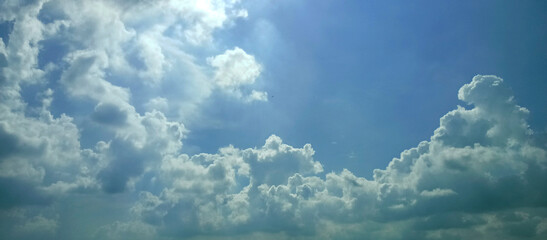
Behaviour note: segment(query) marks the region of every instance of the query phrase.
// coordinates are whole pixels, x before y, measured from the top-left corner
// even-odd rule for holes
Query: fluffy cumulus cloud
[[[243,98],[247,101],[252,101],[256,100],[263,101],[267,101],[267,93],[253,90],[248,94],[244,95],[241,90],[242,86],[254,84],[256,79],[261,73],[262,66],[258,64],[253,56],[248,54],[240,48],[237,47],[232,50],[226,50],[225,53],[207,59],[210,65],[216,68],[215,78],[217,86],[224,91],[237,97],[238,98]]]
[[[215,153],[183,154],[183,142],[189,131],[184,125],[198,115],[201,104],[211,97],[230,97],[242,102],[267,101],[266,92],[256,89],[263,67],[255,57],[237,46],[219,50],[213,46],[215,30],[229,27],[248,15],[237,0],[213,1],[51,1],[5,1],[1,3],[0,21],[10,26],[10,31],[0,43],[0,234],[7,239],[384,239],[547,239],[547,145],[530,130],[526,121],[529,111],[518,105],[502,79],[494,76],[476,76],[458,92],[459,99],[466,103],[443,116],[431,138],[404,152],[384,169],[375,170],[372,180],[357,176],[349,170],[325,173],[322,164],[314,159],[314,150],[310,144],[299,147],[287,146],[279,136],[271,135],[258,147],[243,149],[228,145]],[[207,54],[198,54],[197,48],[206,49]]]
[[[441,118],[440,125],[429,141],[422,142],[417,147],[405,151],[391,162],[386,169],[375,171],[373,180],[356,176],[348,170],[319,177],[323,169],[320,163],[313,160],[314,151],[309,144],[297,149],[287,145],[277,136],[270,136],[262,147],[242,150],[231,146],[220,149],[217,154],[180,155],[163,158],[156,183],[162,186],[155,191],[141,191],[131,210],[133,219],[126,224],[144,224],[154,230],[156,235],[168,238],[186,237],[191,238],[221,238],[234,235],[238,238],[266,238],[353,239],[357,238],[386,239],[500,239],[541,239],[546,236],[545,225],[547,193],[542,186],[547,179],[547,152],[544,144],[533,141],[533,135],[526,123],[527,110],[517,105],[510,92],[501,79],[494,76],[476,76],[473,81],[460,89],[459,98],[471,105],[469,109],[458,107]],[[121,226],[126,226],[116,223],[110,227]]]

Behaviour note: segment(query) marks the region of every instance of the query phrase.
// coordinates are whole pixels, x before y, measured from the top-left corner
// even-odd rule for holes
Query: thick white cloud
[[[184,138],[188,131],[183,123],[198,115],[200,104],[219,91],[246,102],[267,100],[267,93],[253,89],[263,69],[258,60],[238,47],[225,51],[206,47],[214,42],[214,31],[235,23],[235,19],[247,17],[246,10],[239,7],[239,1],[54,1],[2,2],[0,20],[13,22],[13,31],[0,44],[0,196],[0,233],[8,239],[58,239],[89,238],[122,239],[127,238],[158,239],[203,238],[292,239],[501,239],[544,239],[547,235],[547,193],[544,186],[547,181],[547,144],[539,142],[527,124],[528,110],[517,105],[510,90],[499,77],[478,75],[460,89],[458,98],[471,105],[457,108],[443,116],[431,139],[403,152],[384,169],[375,171],[373,180],[357,177],[349,170],[323,174],[323,165],[313,159],[314,151],[309,143],[300,148],[287,145],[277,136],[271,135],[261,147],[244,149],[228,146],[213,154],[181,155]],[[207,48],[209,52],[224,52],[214,57],[192,55],[197,48]],[[40,90],[25,99],[22,93],[28,85]],[[50,53],[53,48],[60,56]]]
[[[24,112],[1,103],[2,113],[0,117],[0,133],[3,144],[1,148],[0,176],[4,183],[25,184],[30,184],[28,191],[38,194],[38,199],[45,199],[47,194],[66,189],[58,189],[59,186],[68,185],[72,188],[79,187],[86,188],[93,184],[90,174],[89,160],[86,156],[90,152],[80,149],[79,132],[72,119],[64,114],[57,118],[53,117],[48,109],[53,91],[49,88],[43,95],[41,108],[29,109],[36,112],[35,117],[26,117]],[[17,187],[4,185],[6,192],[21,191],[22,196],[34,197]],[[20,194],[13,192],[16,199],[8,200],[8,204],[17,204],[17,201],[25,202],[26,200],[17,198]]]
[[[270,136],[262,148],[241,150],[231,147],[221,149],[217,155],[205,154],[164,158],[160,171],[162,190],[154,194],[148,191],[141,193],[140,199],[132,208],[136,221],[141,221],[158,230],[158,234],[164,236],[198,236],[202,234],[224,235],[227,231],[242,238],[257,237],[252,232],[262,232],[271,237],[284,238],[351,239],[363,237],[386,239],[454,239],[469,238],[496,239],[500,238],[515,239],[523,238],[540,239],[546,236],[544,210],[547,195],[541,184],[546,181],[547,161],[547,150],[531,142],[533,133],[527,128],[525,119],[527,110],[515,104],[510,92],[501,79],[493,76],[476,76],[471,83],[461,87],[459,98],[475,105],[470,109],[459,107],[445,115],[430,141],[420,143],[418,147],[405,151],[384,170],[376,170],[373,180],[357,177],[348,170],[337,173],[329,173],[323,178],[316,176],[323,168],[312,159],[313,151],[309,145],[299,149],[284,145],[278,136]],[[470,96],[482,96],[481,91],[492,97],[470,101]]]
[[[215,77],[216,84],[221,90],[238,98],[244,99],[247,101],[252,101],[256,100],[261,101],[267,101],[267,93],[254,90],[247,94],[243,93],[242,88],[245,86],[254,84],[256,80],[259,76],[262,70],[262,66],[256,62],[254,56],[248,54],[240,48],[236,47],[232,50],[227,50],[222,54],[207,59],[208,63],[212,66],[216,68]]]
[[[238,1],[161,1],[152,5],[147,2],[128,3],[113,1],[49,1],[33,3],[19,9],[6,2],[2,15],[4,20],[15,21],[14,30],[10,33],[11,43],[1,49],[8,64],[1,75],[6,79],[5,101],[14,101],[8,104],[10,108],[24,109],[24,103],[19,100],[20,83],[36,83],[47,79],[47,71],[60,72],[60,80],[52,78],[50,84],[61,87],[60,94],[66,94],[70,101],[81,103],[82,111],[92,112],[89,117],[97,126],[100,135],[114,134],[114,139],[102,138],[108,150],[101,153],[107,169],[99,170],[102,181],[109,179],[123,182],[145,170],[144,158],[178,151],[181,145],[182,133],[186,131],[181,123],[169,121],[161,111],[173,111],[171,115],[180,115],[175,119],[186,120],[196,113],[197,105],[211,95],[213,87],[205,71],[195,63],[194,57],[185,53],[185,44],[197,45],[211,41],[213,31],[226,25],[236,18],[245,17],[245,10],[237,8]],[[183,90],[182,94],[169,92],[167,96],[150,96],[149,104],[142,104],[151,112],[139,113],[133,103],[142,100],[134,97],[132,91],[139,88],[152,88],[151,93],[162,94],[161,89]],[[59,52],[64,54],[61,59],[48,59],[47,51],[43,61],[50,64],[48,68],[37,65],[41,40],[47,49],[52,41],[62,41]],[[139,157],[126,163],[118,159],[126,157],[118,152],[142,152]],[[118,168],[124,169],[129,164],[133,166],[133,173],[115,177]],[[94,106],[91,110],[85,101],[91,101]],[[127,78],[134,78],[142,83],[135,83]],[[171,110],[166,107],[168,100],[171,104]],[[173,65],[180,65],[171,73]],[[144,19],[151,20],[147,23],[139,22]],[[185,40],[178,39],[181,35],[186,36]]]
[[[158,81],[168,64],[157,47],[158,39],[149,40],[146,34],[136,40],[139,31],[126,26],[127,13],[115,1],[74,1],[20,2],[7,1],[2,3],[0,20],[13,22],[13,29],[0,45],[1,63],[0,139],[2,140],[0,168],[0,182],[2,195],[6,196],[1,203],[1,208],[17,209],[35,205],[48,205],[68,196],[70,192],[89,192],[96,193],[101,189],[107,192],[121,192],[136,178],[156,166],[152,163],[164,155],[179,151],[185,128],[181,123],[168,120],[156,107],[143,114],[138,113],[132,105],[131,89],[113,81],[114,77],[134,71],[125,52],[134,46],[140,49],[139,56],[146,65],[142,73],[139,69],[135,76]],[[97,124],[105,141],[99,141],[93,150],[80,147],[80,131],[73,118],[65,114],[54,116],[48,108],[57,101],[53,95],[62,95],[70,101],[83,102],[81,110],[91,112],[87,117]],[[34,226],[58,226],[37,212],[26,214],[12,229],[4,229],[3,232],[11,232],[17,238],[24,236],[18,233],[40,228]],[[51,86],[58,90],[45,89],[37,95],[42,105],[30,105],[20,96],[23,84],[41,84],[36,87]],[[61,54],[62,59],[49,59],[50,42],[60,42],[52,48]],[[2,222],[14,220],[13,214],[2,213]],[[93,102],[94,107],[85,109],[87,100]],[[221,27],[218,20],[210,30]],[[45,63],[39,63],[39,54],[44,54],[41,59]],[[219,6],[214,11],[224,11]],[[108,137],[109,132],[114,134],[113,138]],[[48,230],[52,235],[57,231]],[[49,77],[50,72],[56,77]],[[229,19],[225,17],[220,23]],[[199,20],[201,15],[194,18]]]
[[[2,4],[2,10],[0,13],[0,21],[14,21],[13,31],[9,34],[10,44],[4,47],[5,57],[7,61],[7,67],[2,69],[4,81],[6,85],[17,88],[19,83],[36,83],[43,76],[44,71],[37,68],[37,56],[39,52],[38,42],[43,39],[48,26],[44,24],[36,18],[42,6],[42,1],[32,2],[25,4],[20,4],[16,2],[7,1]]]

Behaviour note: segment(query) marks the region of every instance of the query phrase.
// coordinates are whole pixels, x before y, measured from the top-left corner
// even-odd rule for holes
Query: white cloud
[[[423,190],[420,194],[421,196],[428,197],[440,197],[453,195],[457,193],[450,189],[444,189],[436,188],[432,190]]]
[[[4,2],[2,8],[0,15],[0,20],[5,21],[15,21],[13,31],[9,34],[10,42],[5,49],[8,66],[2,70],[6,82],[5,84],[18,90],[19,83],[35,83],[40,81],[45,71],[37,68],[38,63],[37,58],[39,52],[38,43],[43,39],[46,26],[36,18],[42,5],[40,1],[26,5],[22,5],[11,2]]]
[[[460,107],[444,116],[439,127],[429,142],[420,143],[418,147],[403,152],[400,158],[393,160],[385,170],[376,170],[374,180],[357,177],[348,170],[337,173],[327,173],[324,179],[316,176],[323,168],[311,158],[314,152],[308,144],[301,149],[284,145],[279,137],[271,136],[262,148],[241,150],[231,147],[221,149],[218,155],[202,154],[190,157],[165,158],[161,169],[162,183],[168,186],[159,194],[146,193],[135,206],[138,218],[168,235],[175,234],[173,228],[179,229],[181,235],[190,236],[231,230],[238,233],[263,232],[283,232],[302,237],[311,236],[328,239],[345,231],[354,232],[345,238],[351,239],[357,236],[374,236],[384,239],[398,239],[402,236],[418,239],[457,238],[467,237],[494,239],[505,235],[518,237],[522,234],[539,240],[545,233],[540,231],[545,212],[530,213],[526,209],[541,207],[547,196],[539,183],[544,181],[547,168],[547,151],[530,144],[531,133],[524,123],[525,110],[512,102],[505,105],[512,115],[493,115],[488,107],[496,104],[479,105],[469,110]],[[506,89],[501,79],[493,76],[476,76],[468,86],[484,85],[467,93],[473,95],[491,87],[500,88],[502,95]],[[516,124],[502,128],[508,131],[491,136],[488,129],[497,128],[499,124]],[[352,226],[366,226],[371,232],[356,231]],[[509,221],[503,215],[528,216]],[[396,235],[390,226],[396,222],[399,226]],[[499,230],[510,226],[514,229],[499,234]],[[325,226],[335,224],[337,231]],[[505,137],[505,142],[494,138]],[[456,129],[475,129],[470,131]]]
[[[503,84],[502,79],[492,76],[476,76],[471,83],[461,88],[459,96],[463,100],[469,101],[476,106],[469,110],[459,107],[445,115],[441,120],[441,125],[435,132],[430,141],[403,153],[400,159],[395,159],[386,170],[375,170],[375,178],[382,186],[379,196],[386,208],[386,215],[400,214],[400,217],[406,218],[416,214],[431,214],[448,211],[477,211],[505,209],[512,207],[527,207],[534,206],[545,199],[544,194],[533,193],[528,183],[540,181],[539,172],[544,172],[547,162],[545,149],[530,145],[531,133],[527,127],[525,119],[527,110],[515,104],[508,89]],[[442,197],[430,198],[433,193],[448,193],[447,189],[458,194],[442,194]],[[396,213],[389,210],[389,206],[399,206]],[[488,98],[478,98],[473,96],[483,96],[483,92]],[[427,198],[422,200],[416,193]],[[506,188],[511,185],[511,190]]]
[[[177,153],[182,146],[182,139],[186,131],[183,125],[177,122],[168,121],[162,112],[154,111],[148,112],[143,116],[136,116],[135,122],[135,126],[128,126],[117,130],[117,137],[103,147],[102,152],[106,157],[108,164],[99,172],[98,177],[102,184],[103,190],[110,193],[124,192],[127,186],[133,178],[138,177],[159,165],[158,160],[165,156]]]
[[[218,85],[224,88],[231,88],[243,85],[253,84],[258,76],[259,76],[262,68],[255,60],[253,56],[248,54],[240,48],[237,47],[232,50],[227,50],[222,54],[208,59],[209,64],[218,69],[215,76]]]
[[[66,62],[71,66],[64,71],[60,81],[63,84],[70,95],[78,97],[86,97],[96,101],[104,101],[116,103],[125,103],[129,101],[130,97],[129,89],[117,86],[104,79],[106,74],[104,70],[108,67],[108,57],[104,52],[86,51],[76,51],[66,56]]]
[[[168,109],[168,101],[166,98],[160,97],[150,99],[145,105],[145,109],[146,107],[147,111],[157,110],[162,112],[166,112]]]
[[[235,18],[247,17],[246,10],[234,8],[239,1],[239,0],[214,1],[208,0],[194,0],[185,2],[175,1],[168,1],[168,5],[174,9],[179,11],[178,14],[188,22],[194,23],[190,27],[182,31],[183,35],[189,43],[196,45],[210,42],[212,33],[215,29],[220,28],[226,23]]]
[[[165,99],[171,104],[169,109],[155,109],[169,111],[169,116],[175,116],[180,121],[199,121],[199,106],[212,95],[215,86],[208,75],[210,66],[202,66],[197,63],[206,58],[186,53],[203,44],[212,42],[212,35],[214,31],[230,25],[234,19],[245,17],[237,1],[159,1],[154,3],[143,1],[132,2],[106,1],[76,1],[72,2],[56,1],[46,2],[41,14],[56,21],[57,30],[51,33],[50,39],[62,39],[67,52],[62,63],[57,62],[53,63],[62,66],[61,82],[68,94],[74,97],[88,98],[100,103],[117,105],[120,110],[128,113],[128,123],[136,122],[136,113],[131,105],[137,102],[143,102],[142,97],[149,99]],[[263,101],[267,100],[266,93],[253,90],[248,96],[240,96],[241,100],[248,102],[258,100]],[[153,96],[144,96],[132,94],[134,89],[149,89],[148,93]],[[38,19],[32,20],[39,23]]]
[[[162,37],[154,36],[159,33],[154,32],[153,34],[143,34],[139,36],[138,40],[139,44],[138,45],[140,50],[139,55],[147,69],[139,74],[142,78],[149,79],[154,83],[158,83],[163,78],[166,67],[167,68],[173,67],[166,59],[158,40],[158,39]]]
[[[51,100],[49,89],[45,95],[43,104],[36,117],[26,117],[24,113],[5,104],[0,104],[2,111],[0,115],[0,134],[4,145],[1,151],[2,161],[0,165],[0,176],[47,185],[60,181],[75,181],[74,170],[78,176],[80,170],[88,165],[82,159],[79,138],[79,132],[69,116],[63,115],[57,118],[53,117],[47,108]]]
[[[208,63],[216,69],[215,76],[215,80],[217,85],[221,90],[238,98],[243,98],[248,101],[252,101],[256,100],[261,101],[267,101],[267,93],[254,90],[247,96],[243,91],[243,87],[254,84],[256,80],[259,76],[262,70],[262,66],[256,62],[254,56],[248,54],[240,48],[236,47],[232,50],[227,50],[222,54],[207,59]]]
[[[77,1],[54,1],[20,4],[10,1],[2,2],[1,21],[15,21],[9,44],[0,44],[0,53],[5,63],[1,71],[0,93],[0,194],[0,221],[8,225],[0,227],[0,234],[12,239],[39,236],[52,239],[77,237],[70,226],[89,226],[90,238],[124,239],[128,236],[146,239],[205,237],[262,238],[354,239],[359,237],[379,239],[493,239],[546,238],[547,194],[543,185],[547,180],[547,153],[545,146],[534,142],[534,134],[527,125],[528,110],[517,105],[510,90],[499,77],[478,75],[460,89],[457,97],[471,106],[459,107],[443,116],[431,139],[403,152],[384,169],[375,171],[373,180],[357,177],[349,170],[323,174],[323,165],[313,159],[314,151],[309,143],[300,148],[287,145],[276,135],[269,136],[262,147],[244,149],[228,146],[213,154],[181,155],[184,138],[188,131],[182,122],[194,117],[201,104],[218,90],[245,102],[267,101],[267,93],[253,89],[264,67],[254,57],[237,47],[210,58],[190,54],[191,50],[213,43],[213,32],[247,16],[246,10],[239,7],[239,1],[161,1],[157,2]],[[97,209],[121,209],[126,215],[110,214],[98,220],[66,210],[73,206],[85,213],[87,199],[96,199]],[[50,67],[40,66],[39,57],[49,41],[62,41],[61,60],[44,58]],[[37,103],[22,97],[21,90],[30,85],[40,89]],[[73,108],[58,106],[56,101],[71,102]],[[93,142],[85,147],[84,140]]]
[[[267,92],[258,91],[254,90],[253,89],[248,97],[247,95],[246,101],[250,102],[255,101],[268,101],[268,96]]]

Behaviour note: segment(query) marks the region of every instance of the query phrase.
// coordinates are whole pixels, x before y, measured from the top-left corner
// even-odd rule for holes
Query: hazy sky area
[[[0,227],[1,239],[390,239],[547,239],[547,13],[547,1],[443,1],[161,0],[28,1],[0,0]]]

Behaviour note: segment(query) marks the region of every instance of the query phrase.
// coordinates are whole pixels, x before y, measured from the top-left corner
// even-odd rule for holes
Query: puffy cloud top
[[[267,93],[253,90],[248,96],[244,97],[240,87],[253,84],[260,74],[262,70],[262,66],[256,62],[254,56],[248,54],[240,48],[236,47],[232,50],[227,50],[222,54],[207,59],[210,65],[216,68],[215,79],[218,86],[223,90],[239,98],[244,98],[248,101],[258,100],[263,101],[267,101]]]

